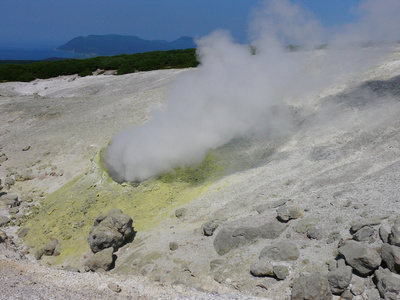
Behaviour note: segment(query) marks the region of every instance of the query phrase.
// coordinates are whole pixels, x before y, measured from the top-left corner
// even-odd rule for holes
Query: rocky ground
[[[400,176],[400,52],[397,48],[382,64],[346,79],[303,101],[291,101],[295,127],[291,131],[275,136],[251,136],[235,140],[214,152],[210,179],[195,185],[165,181],[148,181],[138,185],[112,183],[99,164],[98,154],[115,133],[126,127],[148,121],[152,106],[161,106],[172,81],[179,75],[190,70],[166,70],[120,76],[102,75],[83,78],[65,77],[26,83],[0,83],[0,177],[2,181],[0,220],[3,232],[0,281],[5,288],[7,299],[19,299],[30,295],[39,299],[56,295],[59,299],[112,298],[158,298],[227,299],[259,297],[273,299],[400,299],[400,195],[398,187]],[[86,240],[95,218],[100,225],[114,207],[131,217],[135,235],[125,245],[89,246]],[[109,250],[110,266],[100,268],[88,266],[92,256]],[[144,198],[150,204],[141,207]],[[49,247],[51,254],[45,255]]]

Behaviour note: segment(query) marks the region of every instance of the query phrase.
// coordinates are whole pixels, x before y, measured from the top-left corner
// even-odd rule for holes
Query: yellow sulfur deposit
[[[170,215],[176,209],[201,195],[210,185],[214,181],[222,175],[223,167],[217,158],[219,154],[210,152],[200,165],[175,170],[172,174],[163,174],[139,184],[129,183],[118,184],[109,177],[107,172],[101,165],[101,154],[97,154],[93,160],[91,170],[77,177],[43,200],[42,206],[33,217],[28,218],[22,226],[30,228],[29,232],[25,238],[27,244],[35,247],[32,252],[36,251],[41,248],[55,238],[59,240],[58,250],[61,255],[50,258],[45,258],[56,264],[75,264],[89,248],[86,239],[96,217],[102,213],[106,213],[113,208],[120,209],[132,218],[135,231],[143,232],[156,227],[162,219]]]

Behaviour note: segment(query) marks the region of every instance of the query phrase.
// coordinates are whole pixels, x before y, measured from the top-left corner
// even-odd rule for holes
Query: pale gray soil
[[[116,269],[109,274],[81,274],[55,270],[33,263],[1,260],[0,282],[9,297],[22,300],[28,293],[34,299],[47,298],[53,294],[61,299],[116,298],[115,294],[106,287],[111,280],[123,288],[119,297],[175,299],[179,297],[193,299],[218,299],[217,293],[246,298],[250,295],[284,300],[290,293],[290,284],[298,273],[304,271],[327,270],[326,263],[335,258],[337,243],[328,244],[327,239],[330,232],[338,231],[344,240],[351,237],[349,230],[351,222],[371,217],[385,217],[381,224],[388,228],[400,211],[400,78],[400,53],[398,48],[384,63],[325,90],[304,103],[292,103],[295,125],[293,130],[277,137],[251,137],[236,140],[221,148],[227,160],[232,159],[232,172],[213,184],[205,194],[185,206],[187,213],[183,219],[167,218],[155,229],[145,237],[142,245],[134,250],[129,244],[118,251]],[[19,193],[36,191],[50,193],[90,166],[90,158],[111,139],[114,134],[127,126],[142,123],[149,119],[152,105],[162,105],[168,86],[177,75],[191,70],[165,70],[114,77],[102,75],[72,80],[68,77],[37,81],[32,83],[0,83],[0,145],[10,158],[0,166],[0,178],[4,178],[8,168],[23,168],[31,164],[51,163],[56,173],[62,170],[62,176],[50,176],[45,180],[33,180],[17,184],[12,190]],[[212,218],[224,220],[214,235],[224,228],[243,226],[259,226],[276,217],[276,209],[270,209],[260,214],[255,210],[260,206],[283,198],[290,199],[287,203],[305,210],[303,218],[317,218],[323,239],[312,240],[294,230],[298,221],[291,221],[279,239],[295,242],[300,250],[300,257],[296,261],[283,263],[290,271],[289,277],[282,281],[254,278],[249,273],[250,265],[256,261],[261,250],[273,242],[269,240],[259,240],[220,256],[214,250],[212,237],[204,237],[200,231],[201,224]],[[125,277],[124,263],[135,264],[132,253],[137,256],[137,263],[145,266],[139,271],[151,279],[136,274]],[[210,260],[223,259],[226,265],[218,275],[209,270]],[[180,248],[172,253],[167,248],[171,240],[177,241]],[[32,148],[28,151],[21,151],[28,144]],[[144,256],[154,253],[152,261]],[[215,294],[203,294],[198,290],[204,290]],[[178,282],[184,285],[169,286]],[[268,291],[258,285],[266,286]]]

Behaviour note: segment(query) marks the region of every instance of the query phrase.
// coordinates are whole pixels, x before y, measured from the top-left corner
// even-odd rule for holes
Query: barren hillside
[[[0,153],[8,159],[1,162],[0,175],[2,183],[0,214],[12,221],[2,228],[14,241],[27,260],[17,260],[10,251],[0,247],[0,284],[5,287],[7,299],[22,299],[29,293],[38,299],[50,291],[56,299],[85,299],[95,294],[102,299],[117,297],[175,299],[179,297],[191,299],[228,299],[258,297],[281,299],[291,296],[293,283],[301,274],[328,273],[333,261],[341,259],[338,251],[351,239],[380,252],[383,238],[378,234],[385,230],[389,233],[400,213],[400,62],[400,51],[398,47],[381,63],[326,87],[320,92],[308,95],[308,99],[285,98],[292,117],[292,127],[278,133],[264,132],[234,139],[222,146],[210,151],[203,163],[138,183],[115,183],[101,164],[101,152],[117,132],[132,126],[139,126],[151,119],[153,107],[164,108],[166,95],[174,79],[195,70],[162,70],[118,76],[63,77],[24,83],[0,83]],[[85,258],[90,257],[90,249],[86,239],[96,217],[116,207],[133,219],[135,238],[115,252],[115,267],[106,273],[84,273]],[[373,299],[377,274],[372,271],[367,275],[354,272],[350,284],[343,289],[352,293],[354,299]],[[38,261],[34,254],[53,239],[57,239],[59,256],[44,256]],[[254,271],[262,256],[269,257],[269,263],[274,269],[269,275],[257,276]],[[355,238],[354,224],[371,228],[368,238],[360,241]],[[7,195],[18,195],[19,209],[11,211],[5,200]],[[122,290],[118,294],[106,286],[110,282],[118,284]],[[279,245],[286,250],[295,245],[294,255],[285,256]],[[25,237],[17,237],[22,228],[29,228]],[[82,273],[53,270],[64,268],[78,270]],[[15,184],[6,185],[6,177],[15,180]],[[341,293],[334,294],[333,299],[339,299]],[[269,253],[278,251],[278,258]]]

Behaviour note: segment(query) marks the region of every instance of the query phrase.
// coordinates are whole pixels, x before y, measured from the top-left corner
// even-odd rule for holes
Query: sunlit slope
[[[63,264],[67,263],[76,264],[85,252],[90,249],[86,240],[94,219],[101,213],[106,213],[112,208],[119,208],[125,213],[132,217],[134,229],[139,232],[148,231],[157,227],[160,221],[172,214],[175,209],[196,198],[208,189],[210,184],[222,174],[224,168],[222,164],[218,162],[218,154],[210,153],[200,165],[177,170],[173,173],[164,174],[140,184],[133,184],[129,183],[117,184],[109,176],[105,169],[101,166],[99,153],[93,160],[91,170],[74,179],[57,191],[50,195],[42,202],[42,206],[33,217],[27,219],[22,226],[30,228],[25,240],[28,245],[34,248],[33,253],[55,238],[59,241],[58,249],[61,254],[54,258],[43,258],[57,264]]]

